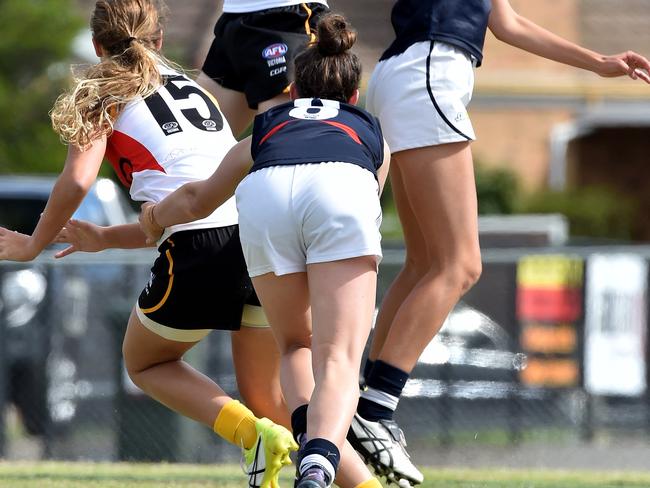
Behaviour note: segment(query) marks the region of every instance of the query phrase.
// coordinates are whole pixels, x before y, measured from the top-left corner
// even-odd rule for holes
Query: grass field
[[[244,488],[247,482],[237,466],[226,466],[150,464],[96,464],[74,463],[5,463],[0,463],[0,487],[25,488],[203,488]],[[421,488],[609,488],[620,487],[650,488],[650,473],[615,473],[481,470],[430,470],[425,470],[425,482]],[[287,468],[281,486],[292,487],[290,472]]]

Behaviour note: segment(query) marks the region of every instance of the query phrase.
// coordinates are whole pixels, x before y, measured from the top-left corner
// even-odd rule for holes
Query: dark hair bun
[[[317,44],[318,50],[322,56],[331,56],[344,53],[352,47],[356,40],[356,33],[342,15],[336,14],[326,14],[318,23],[318,40]]]

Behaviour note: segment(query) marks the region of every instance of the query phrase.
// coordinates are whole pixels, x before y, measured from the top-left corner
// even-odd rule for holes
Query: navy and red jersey
[[[466,51],[477,60],[477,65],[481,65],[483,48],[491,6],[491,0],[398,0],[392,10],[391,21],[397,37],[382,56],[382,60],[402,53],[415,42],[434,40],[448,43]]]
[[[314,98],[315,99],[299,99],[274,107],[262,114],[256,116],[254,122],[251,151],[254,163],[251,172],[271,166],[329,162],[345,162],[358,165],[370,171],[376,176],[377,170],[383,162],[384,152],[383,137],[379,122],[374,116],[355,106],[330,100]]]

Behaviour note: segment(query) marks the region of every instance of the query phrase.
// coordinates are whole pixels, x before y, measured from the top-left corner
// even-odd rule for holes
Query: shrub
[[[633,229],[637,207],[633,200],[605,187],[585,187],[558,191],[544,190],[528,196],[522,199],[518,210],[523,213],[559,213],[565,215],[569,220],[571,236],[576,237],[608,238],[628,240],[633,237]]]
[[[475,165],[475,175],[478,203],[478,215],[495,214],[511,214],[515,212],[518,193],[518,183],[515,175],[511,170],[500,168],[492,169],[486,168],[480,165]]]

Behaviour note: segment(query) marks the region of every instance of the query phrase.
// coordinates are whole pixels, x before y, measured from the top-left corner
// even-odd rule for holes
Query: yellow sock
[[[257,437],[256,423],[257,419],[252,411],[238,401],[233,399],[224,405],[220,411],[214,423],[213,430],[223,438],[239,447],[243,447],[249,449],[255,444]]]
[[[381,484],[377,478],[373,477],[356,486],[355,488],[382,488]]]

